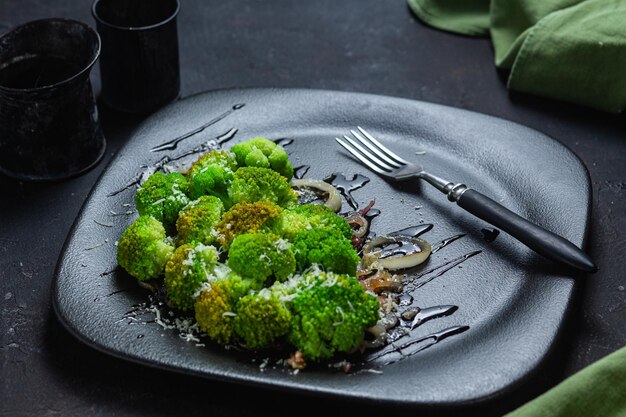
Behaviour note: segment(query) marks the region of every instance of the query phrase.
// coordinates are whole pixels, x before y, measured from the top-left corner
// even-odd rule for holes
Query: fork
[[[449,201],[455,202],[466,211],[506,232],[536,252],[553,261],[565,264],[577,269],[587,272],[596,272],[597,268],[591,258],[575,245],[564,238],[537,225],[521,217],[483,194],[460,183],[456,184],[427,172],[421,166],[408,162],[390,150],[361,127],[357,127],[358,131],[351,130],[354,139],[346,135],[342,136],[345,140],[336,137],[338,143],[370,169],[385,178],[396,181],[403,181],[415,178],[424,180],[441,192],[447,195]]]

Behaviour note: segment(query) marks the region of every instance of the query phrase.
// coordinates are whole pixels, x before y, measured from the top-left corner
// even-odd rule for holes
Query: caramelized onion
[[[355,213],[345,218],[346,222],[354,229],[352,234],[353,238],[363,238],[366,234],[369,228],[369,224],[368,220],[364,217],[357,213]]]
[[[360,282],[365,288],[367,290],[371,291],[376,294],[379,294],[385,291],[390,291],[398,293],[402,291],[403,287],[402,282],[402,276],[391,274],[387,271],[383,269],[376,271],[375,274],[361,279]]]
[[[378,236],[365,244],[363,248],[363,259],[362,264],[364,268],[368,268],[377,267],[389,270],[396,270],[410,268],[418,265],[424,262],[429,256],[432,250],[431,245],[427,242],[419,238],[408,236]]]
[[[293,179],[291,185],[295,188],[309,188],[318,190],[328,195],[328,196],[324,204],[325,205],[330,208],[337,213],[341,210],[342,204],[341,198],[339,193],[337,189],[331,185],[321,180],[309,179]]]

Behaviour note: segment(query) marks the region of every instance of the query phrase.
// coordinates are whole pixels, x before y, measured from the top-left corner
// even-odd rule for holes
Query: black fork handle
[[[551,260],[562,263],[583,271],[592,273],[598,270],[591,258],[575,245],[562,237],[543,228],[523,218],[481,193],[472,189],[466,189],[456,200],[458,205],[470,213],[483,220],[506,232],[536,252]]]

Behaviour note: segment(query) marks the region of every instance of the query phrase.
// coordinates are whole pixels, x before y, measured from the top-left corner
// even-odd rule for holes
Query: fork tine
[[[354,130],[351,130],[351,133],[363,144],[373,152],[379,157],[383,159],[385,162],[394,167],[400,168],[402,165],[386,156],[386,155],[362,137],[359,133]]]
[[[342,146],[350,153],[358,159],[369,168],[375,172],[382,175],[389,175],[388,172],[384,171],[380,168],[361,155],[361,154],[339,138],[336,138],[336,141]]]
[[[362,132],[365,136],[377,146],[385,153],[399,162],[408,165],[409,163],[384,146],[377,140],[362,128],[359,126],[357,126],[358,130]]]
[[[362,146],[353,140],[353,139],[346,135],[342,137],[349,142],[352,147],[360,151],[361,155],[367,157],[370,161],[374,163],[384,170],[390,171],[394,169],[394,167],[388,165],[375,156]]]

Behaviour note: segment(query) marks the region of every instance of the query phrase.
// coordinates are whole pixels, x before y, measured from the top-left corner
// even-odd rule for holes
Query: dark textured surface
[[[459,37],[426,28],[411,16],[404,1],[275,1],[270,5],[252,0],[227,2],[188,0],[182,6],[179,20],[182,96],[210,89],[237,86],[307,87],[367,92],[418,99],[455,106],[510,119],[546,133],[572,149],[589,169],[593,187],[592,216],[587,249],[601,270],[583,281],[576,294],[574,315],[545,371],[518,388],[517,393],[488,411],[497,415],[536,395],[585,366],[624,345],[626,334],[623,316],[626,305],[626,282],[620,257],[626,248],[625,229],[626,149],[624,116],[611,116],[549,100],[509,94],[493,66],[489,40]],[[50,289],[55,264],[68,231],[88,193],[111,156],[128,137],[140,119],[121,116],[101,106],[102,123],[109,143],[105,160],[89,173],[68,181],[47,185],[20,183],[3,177],[0,182],[3,198],[0,207],[0,295],[2,299],[0,359],[0,414],[10,416],[43,415],[227,415],[291,415],[298,406],[311,411],[344,413],[354,408],[354,404],[284,394],[185,377],[127,363],[100,353],[77,341],[60,326],[51,310]],[[0,3],[0,31],[32,19],[57,15],[91,22],[89,1],[66,0],[53,2],[7,0]],[[376,407],[357,407],[357,411],[378,412]],[[98,92],[98,70],[92,78]]]
[[[586,170],[572,153],[541,133],[500,119],[438,105],[370,95],[295,89],[240,89],[195,95],[161,111],[143,123],[97,183],[77,220],[63,252],[53,286],[53,302],[60,319],[75,336],[98,349],[142,363],[206,377],[294,391],[417,407],[462,407],[469,403],[496,401],[539,367],[568,316],[576,276],[545,260],[507,235],[490,244],[484,242],[480,231],[486,224],[450,204],[438,190],[413,182],[393,185],[374,175],[340,151],[332,136],[355,125],[368,126],[368,130],[410,161],[424,164],[430,170],[450,178],[463,178],[466,183],[503,202],[508,207],[581,246],[588,224],[590,193]],[[202,349],[153,323],[154,314],[140,315],[138,320],[124,319],[131,307],[147,300],[147,296],[124,271],[117,270],[115,240],[136,217],[135,213],[120,216],[131,204],[135,187],[119,193],[146,166],[152,166],[166,155],[174,158],[235,126],[240,131],[226,146],[257,135],[272,138],[288,137],[294,141],[286,147],[293,163],[311,165],[307,178],[325,178],[336,172],[367,174],[371,180],[352,195],[360,208],[374,198],[381,215],[372,222],[372,229],[380,235],[428,221],[436,226],[424,237],[434,244],[462,233],[466,235],[432,254],[427,264],[413,272],[407,272],[405,291],[414,297],[413,307],[425,308],[445,304],[459,306],[455,314],[423,324],[399,345],[458,326],[470,326],[468,330],[390,366],[383,366],[393,355],[370,364],[383,374],[357,372],[349,376],[326,369],[308,369],[296,376],[271,361],[263,373],[259,368],[262,355],[254,362],[214,346]],[[153,153],[147,151],[244,102],[245,106],[178,145],[177,149]],[[424,276],[434,281],[412,291],[409,282],[419,273],[471,255],[466,262],[438,277],[438,271]],[[543,169],[552,182],[541,183],[534,180],[534,172]],[[184,169],[196,156],[176,161]],[[425,155],[415,155],[415,149],[429,149]],[[370,120],[384,121],[369,127]]]

